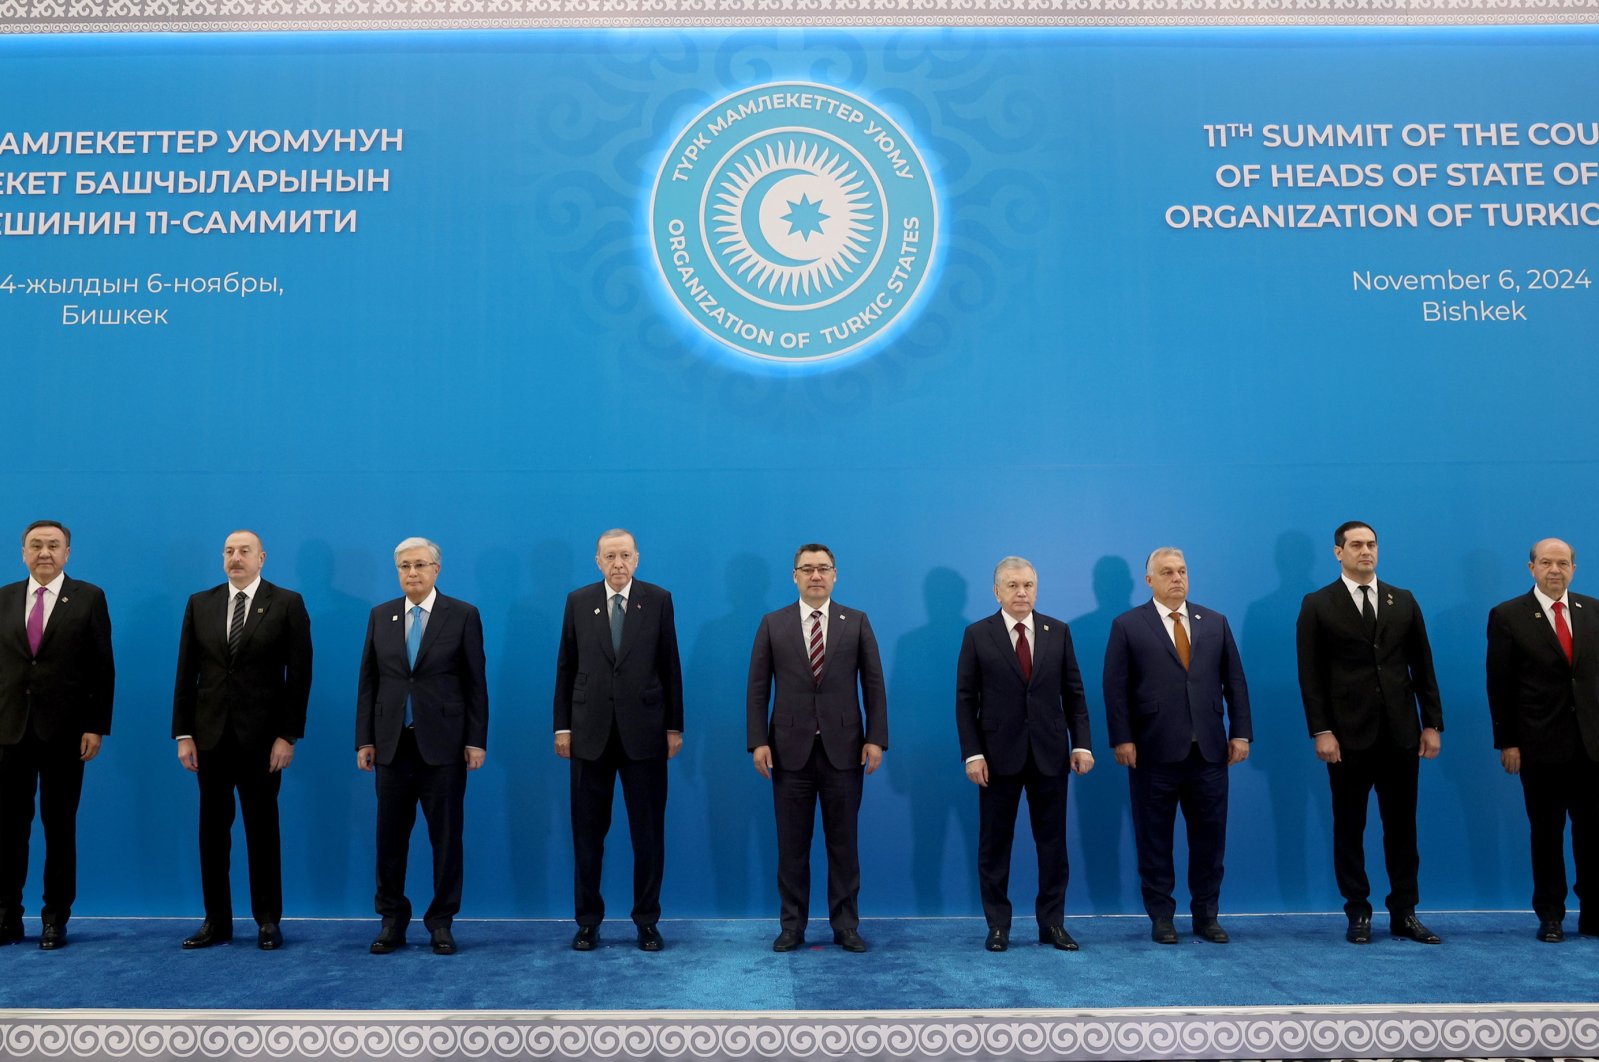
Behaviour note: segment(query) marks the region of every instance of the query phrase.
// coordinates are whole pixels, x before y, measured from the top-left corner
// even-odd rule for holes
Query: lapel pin
[[[396,615],[392,615],[391,618],[391,622],[394,621],[398,621],[400,616]]]
[[[68,602],[69,598],[62,596],[60,599],[60,603],[64,604]]]
[[[256,611],[258,615],[264,614],[264,607],[258,607]]]
[[[1582,603],[1573,601],[1572,603],[1573,607],[1578,608],[1583,608]]]
[[[1046,623],[1044,626],[1043,624],[1043,631],[1048,632],[1050,628]]]
[[[1196,613],[1191,617],[1196,622],[1202,619],[1202,615]]]
[[[637,602],[634,606],[636,610],[642,610],[642,604]]]
[[[594,610],[594,614],[598,616],[601,612],[601,608],[595,608]]]
[[[1541,613],[1535,611],[1534,618],[1541,620],[1543,617]]]

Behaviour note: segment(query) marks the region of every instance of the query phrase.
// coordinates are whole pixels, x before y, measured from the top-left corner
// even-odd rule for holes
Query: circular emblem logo
[[[857,96],[821,85],[776,82],[736,93],[713,105],[686,126],[663,159],[652,196],[651,239],[664,280],[684,312],[706,333],[743,353],[774,360],[805,361],[833,357],[872,342],[907,311],[929,271],[936,239],[936,201],[926,167],[910,138],[885,115]]]

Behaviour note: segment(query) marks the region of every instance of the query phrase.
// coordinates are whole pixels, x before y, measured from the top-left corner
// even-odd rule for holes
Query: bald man
[[[1534,913],[1539,920],[1538,939],[1550,943],[1562,942],[1567,888],[1564,848],[1565,823],[1569,817],[1580,907],[1578,930],[1581,935],[1599,936],[1599,727],[1599,599],[1568,592],[1575,568],[1574,550],[1562,540],[1551,538],[1536,543],[1529,552],[1529,569],[1536,583],[1528,593],[1497,605],[1490,612],[1487,633],[1487,688],[1494,738],[1505,771],[1520,777],[1530,826]]]

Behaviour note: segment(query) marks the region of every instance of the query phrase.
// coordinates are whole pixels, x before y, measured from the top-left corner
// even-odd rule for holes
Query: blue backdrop
[[[665,914],[776,916],[770,798],[745,753],[742,683],[758,616],[793,599],[792,548],[819,539],[838,551],[838,601],[870,612],[889,669],[891,750],[862,807],[864,914],[976,914],[976,805],[953,735],[953,672],[962,626],[992,611],[992,562],[1018,552],[1038,565],[1041,610],[1070,621],[1089,685],[1099,767],[1071,789],[1071,913],[1139,911],[1124,775],[1105,747],[1098,664],[1111,617],[1144,599],[1142,557],[1158,543],[1186,548],[1196,600],[1231,617],[1252,684],[1257,744],[1235,773],[1224,911],[1336,909],[1325,776],[1304,733],[1291,639],[1300,596],[1335,577],[1331,528],[1353,515],[1379,530],[1384,578],[1415,590],[1432,630],[1447,719],[1442,757],[1421,770],[1423,907],[1524,907],[1530,890],[1520,793],[1492,752],[1481,663],[1487,608],[1526,588],[1525,548],[1546,533],[1592,548],[1596,297],[1578,271],[1599,269],[1591,225],[1488,226],[1480,203],[1585,204],[1599,195],[1549,180],[1556,163],[1599,159],[1595,147],[1527,144],[1532,124],[1567,121],[1592,140],[1599,36],[1594,30],[566,32],[8,39],[0,42],[0,135],[87,130],[403,130],[403,150],[334,155],[239,153],[110,155],[0,153],[0,172],[67,172],[55,194],[0,196],[0,298],[12,456],[0,478],[0,529],[48,514],[73,527],[72,573],[108,591],[119,667],[115,728],[86,779],[79,913],[199,914],[195,787],[167,738],[175,649],[185,596],[220,581],[221,540],[238,525],[264,536],[268,578],[305,594],[318,653],[308,732],[283,789],[287,913],[356,916],[371,910],[374,796],[351,748],[357,661],[368,608],[398,593],[389,550],[411,533],[443,544],[442,589],[483,609],[492,682],[489,763],[469,784],[465,916],[570,916],[567,768],[550,750],[550,697],[563,594],[591,579],[594,534],[617,524],[636,530],[645,577],[676,594],[689,728],[672,770]],[[819,82],[870,100],[915,140],[939,198],[933,273],[891,335],[841,359],[800,366],[761,362],[715,343],[673,301],[649,244],[649,194],[669,148],[692,118],[724,95],[773,80]],[[78,195],[75,174],[343,167],[388,170],[387,191]],[[1417,227],[1199,229],[1167,223],[1173,204],[1419,204]],[[1219,166],[1438,164],[1431,187],[1222,187]],[[355,231],[300,234],[148,232],[146,212],[356,210]],[[1264,126],[1392,125],[1389,147],[1267,148]],[[24,212],[134,211],[132,233],[25,235]],[[1547,166],[1539,187],[1447,187],[1443,166],[1516,161]],[[1354,276],[1489,275],[1488,292],[1364,291]],[[1526,321],[1427,322],[1425,299],[1520,304]],[[171,291],[173,278],[276,277],[280,294]],[[606,869],[607,895],[625,906],[630,868],[619,825]],[[1517,124],[1517,144],[1461,144],[1453,124]],[[1424,213],[1431,203],[1478,205],[1469,219],[1435,228]],[[138,291],[92,296],[74,278],[138,278]],[[1435,124],[1449,135],[1422,149],[1399,143],[1401,128]],[[142,309],[165,311],[165,324],[105,324]],[[1033,886],[1024,833],[1012,892]],[[1551,291],[1527,290],[1544,270],[1570,270]],[[426,849],[417,848],[412,892],[425,892]],[[1205,126],[1249,125],[1214,147]]]

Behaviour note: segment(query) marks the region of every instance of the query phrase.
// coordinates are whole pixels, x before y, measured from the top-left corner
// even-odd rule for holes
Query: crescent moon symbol
[[[808,171],[794,168],[776,169],[762,176],[749,189],[744,199],[740,214],[740,222],[744,237],[754,251],[769,262],[788,267],[801,267],[814,263],[818,258],[802,259],[792,258],[777,251],[765,237],[759,225],[758,210],[770,188],[780,181],[790,176],[804,174]]]

